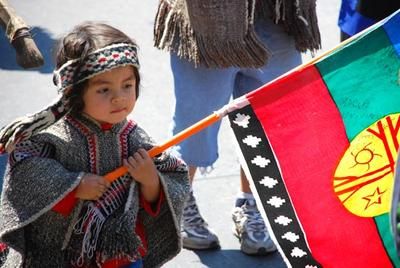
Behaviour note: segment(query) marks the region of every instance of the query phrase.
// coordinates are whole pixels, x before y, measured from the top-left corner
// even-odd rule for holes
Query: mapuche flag
[[[229,113],[229,118],[243,156],[246,170],[261,212],[286,264],[295,267],[400,267],[390,224],[389,215],[395,164],[400,142],[400,13],[398,12],[313,63],[308,64],[246,95],[248,105]]]

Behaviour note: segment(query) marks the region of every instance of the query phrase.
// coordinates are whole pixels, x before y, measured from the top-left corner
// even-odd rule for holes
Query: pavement
[[[37,0],[33,1],[13,0],[12,5],[31,27],[35,39],[45,58],[45,65],[41,68],[33,70],[23,70],[15,63],[15,54],[5,37],[4,32],[0,32],[0,127],[19,116],[37,111],[49,103],[56,95],[56,90],[52,83],[53,61],[52,57],[54,41],[81,21],[93,20],[106,22],[120,29],[135,39],[140,47],[141,72],[142,81],[140,98],[131,117],[159,142],[163,142],[170,138],[170,125],[174,104],[172,77],[170,70],[168,53],[153,48],[152,41],[153,23],[158,0],[139,1],[117,0],[112,1],[96,0],[75,1],[71,0],[55,1]],[[205,175],[198,174],[193,185],[201,212],[213,230],[218,234],[221,244],[221,250],[205,251],[191,251],[183,249],[178,256],[163,266],[168,268],[177,267],[257,267],[286,267],[278,253],[262,257],[253,257],[242,254],[238,240],[232,234],[231,212],[239,185],[239,163],[236,152],[234,138],[226,119],[223,119],[219,139],[219,151],[220,157],[215,164],[213,170]],[[323,47],[320,53],[336,46],[339,41],[339,31],[336,25],[340,0],[318,0],[317,8]],[[5,156],[0,156],[0,178],[4,170]],[[304,56],[305,62],[312,57],[308,54]]]

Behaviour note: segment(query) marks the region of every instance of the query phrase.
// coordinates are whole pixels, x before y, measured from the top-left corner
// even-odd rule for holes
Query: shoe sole
[[[246,246],[242,246],[241,244],[241,251],[247,255],[254,256],[261,256],[268,255],[273,253],[277,250],[275,246],[267,249],[267,248],[262,247],[260,248],[256,251],[253,250],[255,249],[247,248]]]
[[[276,246],[273,243],[272,246],[269,248],[261,247],[256,250],[252,248],[250,248],[245,245],[241,243],[241,239],[239,235],[239,231],[234,227],[233,228],[233,233],[238,239],[241,245],[240,250],[247,255],[255,256],[259,256],[271,254],[277,250]]]
[[[214,241],[209,244],[204,245],[192,244],[191,244],[187,242],[182,242],[182,247],[186,249],[193,250],[213,250],[220,249],[220,245],[218,242]]]

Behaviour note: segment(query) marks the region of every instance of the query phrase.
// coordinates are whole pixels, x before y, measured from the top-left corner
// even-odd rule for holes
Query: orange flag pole
[[[169,140],[162,144],[154,147],[148,151],[148,152],[151,157],[155,157],[167,149],[177,144],[187,138],[197,133],[207,127],[218,121],[230,112],[243,107],[249,104],[247,98],[243,96],[238,98],[234,100],[230,103],[226,105],[219,110],[210,115],[191,126],[183,130],[174,136]],[[123,175],[128,171],[126,167],[122,166],[112,171],[104,176],[108,181],[112,182]]]
[[[170,139],[166,142],[160,145],[154,147],[148,151],[149,155],[153,157],[161,153],[170,147],[180,142],[210,125],[221,119],[218,114],[214,113],[177,134]],[[127,169],[124,165],[107,174],[104,177],[111,182],[123,175],[127,172]]]

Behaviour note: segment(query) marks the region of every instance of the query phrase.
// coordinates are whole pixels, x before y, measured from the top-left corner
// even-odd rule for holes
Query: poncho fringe
[[[250,0],[228,3],[224,0],[220,0],[216,5],[213,1],[183,0],[161,0],[157,11],[154,29],[154,43],[157,48],[174,52],[180,57],[193,62],[196,66],[201,65],[209,68],[244,67],[260,67],[266,64],[271,54],[268,48],[262,44],[255,32],[254,21],[255,16],[271,17],[276,24],[282,25],[289,35],[293,36],[297,51],[304,52],[309,50],[313,53],[320,48],[320,35],[317,21],[315,0],[296,1],[290,0],[268,0],[260,1]],[[232,22],[232,18],[238,18],[239,22]],[[201,14],[207,14],[202,18]],[[212,8],[213,4],[217,8]],[[206,7],[203,11],[201,7]],[[224,27],[228,25],[225,29],[220,27]]]

